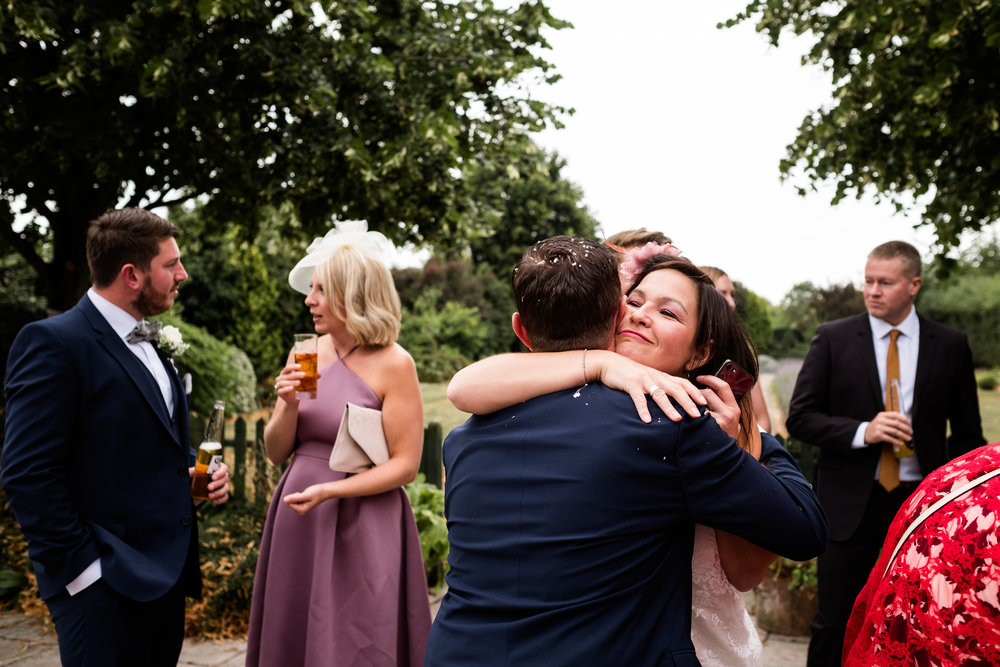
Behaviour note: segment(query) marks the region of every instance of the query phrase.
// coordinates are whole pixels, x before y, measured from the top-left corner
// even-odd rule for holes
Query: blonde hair
[[[399,336],[401,317],[400,300],[390,272],[384,264],[364,254],[355,247],[345,246],[336,250],[330,258],[316,267],[317,275],[332,312],[343,319],[347,330],[360,345],[372,345],[385,346],[394,343]]]
[[[717,284],[720,278],[724,276],[729,276],[726,272],[716,267],[712,266],[700,266],[699,268],[707,275],[711,278],[713,284]]]

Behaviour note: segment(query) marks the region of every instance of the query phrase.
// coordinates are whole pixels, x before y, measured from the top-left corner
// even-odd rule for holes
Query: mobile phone
[[[736,400],[738,401],[754,386],[754,379],[750,374],[728,358],[714,375],[725,381],[729,385]]]

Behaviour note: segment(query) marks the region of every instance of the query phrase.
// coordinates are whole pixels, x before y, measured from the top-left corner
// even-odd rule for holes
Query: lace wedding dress
[[[721,566],[714,529],[699,525],[695,529],[692,569],[692,621],[691,634],[698,658],[704,667],[731,667],[738,665],[757,667],[762,666],[762,644],[753,622],[745,608],[743,594],[730,584]]]

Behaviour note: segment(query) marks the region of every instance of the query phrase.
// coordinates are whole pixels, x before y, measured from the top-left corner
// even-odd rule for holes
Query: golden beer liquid
[[[300,370],[306,374],[297,389],[297,393],[308,393],[315,399],[317,392],[318,362],[318,354],[314,353],[310,354],[305,354],[295,353],[295,362],[301,366]]]
[[[202,442],[198,451],[194,475],[192,479],[191,492],[192,498],[204,500],[208,500],[208,491],[207,486],[211,479],[211,475],[218,469],[222,461],[222,444],[217,442]]]

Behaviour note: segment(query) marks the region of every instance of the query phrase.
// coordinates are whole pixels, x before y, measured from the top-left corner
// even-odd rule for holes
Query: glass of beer
[[[294,354],[295,362],[300,365],[300,370],[306,374],[301,380],[297,393],[312,398],[316,398],[317,394],[318,364],[317,334],[313,333],[295,333]]]

